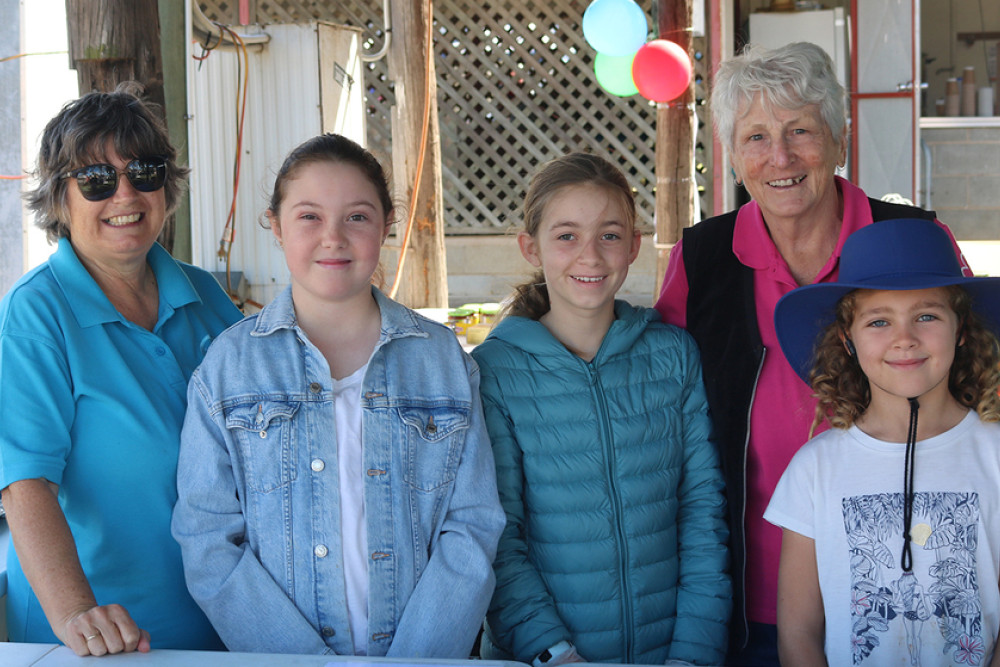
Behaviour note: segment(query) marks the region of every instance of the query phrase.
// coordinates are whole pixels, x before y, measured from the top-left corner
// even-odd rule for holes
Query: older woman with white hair
[[[763,512],[779,479],[795,451],[807,441],[816,403],[807,385],[796,374],[783,355],[777,341],[772,313],[780,297],[798,286],[837,280],[840,249],[851,232],[882,219],[935,217],[932,212],[869,198],[863,191],[835,173],[847,160],[846,93],[836,78],[830,57],[815,44],[800,42],[772,50],[752,46],[722,64],[715,77],[711,105],[717,136],[730,153],[735,183],[745,186],[752,200],[740,208],[689,227],[672,253],[656,308],[667,322],[687,328],[700,346],[708,399],[727,484],[734,593],[729,665],[777,665],[776,630],[777,581],[782,532],[762,519]]]

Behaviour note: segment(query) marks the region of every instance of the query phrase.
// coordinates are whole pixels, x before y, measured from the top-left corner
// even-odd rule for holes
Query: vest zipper
[[[743,451],[742,473],[743,477],[742,492],[742,511],[740,517],[740,535],[743,557],[741,565],[742,571],[740,579],[742,583],[743,591],[741,598],[742,609],[740,611],[741,618],[744,628],[744,641],[742,649],[749,644],[749,623],[747,611],[747,583],[746,579],[747,561],[747,550],[745,524],[747,499],[747,467],[750,433],[751,417],[761,373],[767,350],[763,346],[753,383],[750,400],[746,415],[745,435]]]

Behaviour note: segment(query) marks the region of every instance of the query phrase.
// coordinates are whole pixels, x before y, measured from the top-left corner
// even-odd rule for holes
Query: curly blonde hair
[[[825,419],[834,428],[846,429],[853,425],[870,404],[871,396],[869,381],[859,365],[846,351],[842,338],[854,323],[857,289],[841,298],[836,307],[836,319],[822,331],[816,347],[810,383],[818,400],[810,436]],[[946,286],[950,308],[956,313],[959,323],[959,342],[949,375],[949,391],[961,405],[975,410],[984,422],[1000,422],[1000,345],[996,336],[972,310],[972,300],[967,291],[958,286]]]

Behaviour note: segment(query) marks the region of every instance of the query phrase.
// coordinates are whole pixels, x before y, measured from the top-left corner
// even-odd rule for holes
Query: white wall
[[[2,178],[0,182],[0,270],[0,295],[6,292],[22,273],[22,259],[20,181],[10,178]],[[0,141],[0,176],[15,177],[21,173],[21,150],[18,129],[20,125],[20,73],[17,60],[0,63],[0,89],[6,92],[0,98],[0,128],[4,128],[3,133],[4,141]],[[19,21],[19,0],[0,0],[0,16],[8,19],[0,22],[0,51],[4,56],[12,55],[20,50]]]
[[[50,55],[30,55],[20,59],[21,69],[21,97],[22,103],[21,126],[22,163],[25,170],[33,169],[37,157],[39,140],[45,126],[64,104],[78,96],[77,74],[69,68],[65,6],[65,0],[33,0],[21,3],[21,53]],[[32,217],[24,211],[24,271],[44,262],[55,248],[45,241],[45,235],[35,227]],[[25,186],[31,187],[26,179]]]

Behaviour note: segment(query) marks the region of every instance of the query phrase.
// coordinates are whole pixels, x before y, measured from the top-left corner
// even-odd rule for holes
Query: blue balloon
[[[611,56],[626,56],[634,53],[645,43],[648,30],[645,14],[641,7],[632,0],[596,0],[587,7],[583,17],[583,36],[595,51]]]

